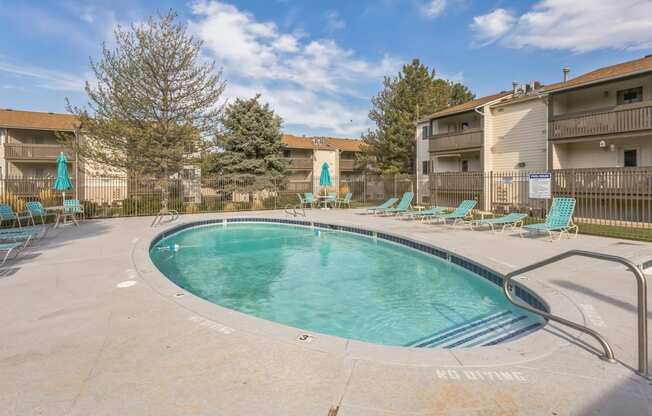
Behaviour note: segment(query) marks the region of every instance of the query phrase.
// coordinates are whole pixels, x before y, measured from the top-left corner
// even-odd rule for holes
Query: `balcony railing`
[[[652,129],[652,104],[648,103],[635,108],[619,109],[608,111],[593,112],[574,116],[559,116],[554,118],[550,123],[550,139],[561,139],[592,136],[597,136],[613,134],[634,132]]]
[[[430,136],[429,143],[429,151],[434,152],[451,151],[475,148],[481,147],[483,142],[483,129],[473,129],[460,132],[438,134]]]
[[[75,153],[70,149],[60,145],[38,145],[16,144],[10,144],[8,143],[4,145],[5,159],[10,160],[28,160],[51,161],[55,161],[61,152],[64,153],[69,161],[75,160]]]
[[[340,164],[340,171],[351,171],[355,170],[356,162],[355,160],[345,159],[340,159],[339,166]]]
[[[286,162],[287,168],[291,170],[313,170],[313,160],[310,158],[283,158]]]

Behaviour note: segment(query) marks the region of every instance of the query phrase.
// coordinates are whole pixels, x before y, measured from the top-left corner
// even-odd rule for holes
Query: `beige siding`
[[[547,108],[545,102],[537,97],[524,102],[506,105],[484,110],[487,115],[485,122],[485,171],[491,171],[512,170],[519,169],[518,164],[522,162],[525,163],[524,170],[538,170],[546,168],[547,160]]]

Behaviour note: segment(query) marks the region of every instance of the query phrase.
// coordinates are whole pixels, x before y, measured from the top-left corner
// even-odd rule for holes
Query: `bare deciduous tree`
[[[95,83],[86,82],[85,88],[89,98],[87,107],[74,107],[68,102],[68,110],[79,117],[84,140],[72,142],[81,157],[94,164],[122,170],[131,175],[145,175],[159,179],[163,186],[170,176],[181,171],[184,165],[214,139],[218,128],[222,108],[219,101],[225,87],[220,71],[216,71],[214,62],[205,61],[200,54],[202,43],[188,34],[184,25],[177,22],[177,14],[171,10],[167,15],[151,18],[144,24],[134,24],[126,29],[119,27],[114,32],[116,46],[112,49],[103,44],[100,62],[90,61],[96,79]],[[167,208],[167,193],[163,191],[163,209]]]

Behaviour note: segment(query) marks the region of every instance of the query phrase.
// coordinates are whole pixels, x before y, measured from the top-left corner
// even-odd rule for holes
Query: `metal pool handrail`
[[[295,217],[299,216],[306,217],[305,209],[301,206],[302,207],[298,207],[294,205],[289,204],[285,206],[284,212],[289,216]]]
[[[615,362],[613,350],[604,337],[597,332],[585,326],[567,320],[516,301],[510,291],[510,282],[516,276],[574,256],[581,256],[623,264],[634,274],[637,280],[638,318],[638,375],[648,378],[647,341],[648,334],[647,327],[647,282],[642,270],[629,260],[622,257],[601,253],[579,250],[571,250],[508,273],[504,279],[503,290],[510,303],[551,320],[573,328],[594,337],[603,347],[604,354],[601,358],[609,362]]]

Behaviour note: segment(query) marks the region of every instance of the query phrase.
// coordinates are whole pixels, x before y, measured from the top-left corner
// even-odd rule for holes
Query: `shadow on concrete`
[[[558,280],[553,280],[552,283],[566,289],[575,291],[595,298],[635,314],[637,313],[637,306],[627,302],[614,298],[606,294],[598,292],[591,288],[583,286],[573,282]],[[647,315],[648,319],[652,319],[652,312],[648,311]]]
[[[598,399],[594,400],[581,408],[577,413],[572,413],[580,416],[611,415],[629,415],[652,416],[652,381],[643,378],[637,375],[632,375],[600,395]],[[563,413],[564,409],[560,409],[560,414],[569,414]]]
[[[0,269],[0,279],[1,279],[13,276],[14,275],[21,269],[17,267],[12,267],[10,268],[6,268]]]
[[[20,270],[20,266],[27,264],[43,254],[43,252],[62,246],[67,245],[75,241],[93,237],[108,232],[110,228],[109,225],[96,220],[85,220],[80,222],[80,226],[69,225],[53,229],[51,225],[45,236],[37,240],[32,240],[32,243],[16,257],[10,258],[4,268],[0,268],[0,278],[11,276]]]

